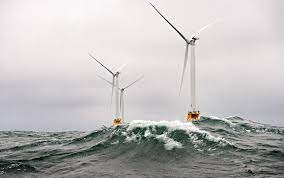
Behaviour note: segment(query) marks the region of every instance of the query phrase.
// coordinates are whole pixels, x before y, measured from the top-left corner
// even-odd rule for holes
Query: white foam
[[[147,129],[144,134],[145,138],[146,136],[147,138],[152,136],[152,132],[151,134],[150,130]]]
[[[127,142],[133,141],[136,141],[136,136],[137,135],[133,134],[129,137],[128,135],[125,140]]]
[[[201,140],[195,135],[192,133],[198,133],[202,134],[204,138],[210,141],[217,142],[224,146],[227,144],[232,144],[223,138],[219,137],[216,137],[212,135],[208,132],[200,129],[197,127],[191,122],[182,122],[177,120],[175,121],[164,121],[166,120],[160,121],[140,120],[133,120],[133,121],[129,123],[129,125],[126,132],[130,132],[134,129],[139,127],[142,128],[149,128],[144,132],[144,137],[152,137],[155,135],[151,134],[151,133],[149,129],[151,125],[152,126],[167,127],[167,132],[169,133],[176,130],[182,130],[186,132],[190,137],[193,143],[200,145],[203,141]],[[162,134],[163,135],[157,135],[156,138],[161,140],[165,143],[165,147],[171,148],[172,145],[173,147],[177,148],[181,148],[182,144],[170,138],[166,135]],[[136,139],[136,135],[132,135],[132,136],[127,138],[128,141],[135,139]]]
[[[129,131],[134,129],[135,128],[139,127],[144,128],[152,126],[166,126],[169,130],[170,131],[176,130],[180,130],[196,132],[200,132],[200,129],[194,125],[190,122],[186,122],[186,123],[178,121],[179,120],[173,121],[158,121],[140,120],[133,120],[133,121],[129,123],[129,125],[127,129]]]
[[[165,133],[161,135],[157,135],[156,138],[164,142],[165,143],[164,146],[166,150],[171,150],[175,148],[182,148],[183,146],[181,143],[174,140],[170,138],[169,138]]]

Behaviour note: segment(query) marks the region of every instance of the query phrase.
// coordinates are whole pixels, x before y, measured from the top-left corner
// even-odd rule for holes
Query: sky
[[[183,63],[185,43],[178,35],[153,9],[145,0],[0,0],[0,130],[66,131],[71,130],[95,130],[103,125],[110,126],[114,117],[113,105],[110,104],[111,87],[96,75],[100,75],[111,80],[110,74],[87,55],[91,53],[114,71],[124,63],[129,63],[122,71],[120,83],[123,87],[144,74],[143,79],[125,91],[125,121],[138,120],[184,120],[189,107],[189,70],[187,70],[183,89],[180,96],[178,95]],[[221,19],[221,21],[202,32],[196,47],[197,105],[203,116],[214,116],[222,118],[234,116],[276,126],[284,126],[284,89],[284,34],[283,12],[284,1],[278,0],[198,0],[180,0],[176,1],[164,0],[150,1],[187,37],[205,25],[216,19]]]

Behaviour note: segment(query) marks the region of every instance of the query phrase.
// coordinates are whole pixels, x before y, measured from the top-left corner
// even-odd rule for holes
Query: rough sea
[[[171,121],[150,121],[136,120],[124,125],[113,127],[106,127],[90,132],[50,132],[4,131],[0,132],[0,177],[131,177],[224,177],[284,177],[284,128],[257,123],[237,117],[224,118],[210,117],[203,117],[198,121],[191,122]]]

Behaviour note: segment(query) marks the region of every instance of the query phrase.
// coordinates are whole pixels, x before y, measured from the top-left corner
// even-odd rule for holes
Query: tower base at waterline
[[[113,120],[113,124],[114,126],[117,125],[121,125],[123,123],[121,118],[117,118]]]
[[[200,112],[201,111],[192,111],[188,112],[186,119],[188,121],[192,121],[199,120]]]

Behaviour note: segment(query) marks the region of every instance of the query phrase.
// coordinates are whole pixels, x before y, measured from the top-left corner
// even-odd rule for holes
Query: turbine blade
[[[116,70],[118,72],[122,70],[124,67],[128,65],[127,63],[122,65]]]
[[[187,43],[188,41],[184,35],[172,24],[163,16],[153,4],[149,2],[152,7],[157,11],[155,12],[158,12],[163,19],[178,33]]]
[[[143,78],[145,76],[142,76],[130,84],[123,88],[126,89],[128,88]]]
[[[99,75],[97,75],[97,76],[111,85],[112,85],[112,82],[111,82]]]
[[[195,33],[193,34],[191,38],[192,38],[198,35],[203,31],[209,27],[213,25],[219,21],[221,20],[217,19],[212,22],[208,24],[200,29]]]
[[[115,75],[113,72],[104,65],[98,60],[89,53],[90,58],[91,57],[98,63],[102,66],[109,72],[113,75]]]
[[[185,72],[187,64],[188,58],[188,54],[189,44],[187,43],[186,45],[185,54],[183,68],[181,82],[180,86],[179,95],[180,95],[182,88],[184,77]]]
[[[111,82],[99,75],[97,75],[97,76],[108,83],[112,86],[111,99],[111,103],[112,105],[112,100],[114,88],[114,84],[113,83],[115,82]]]

